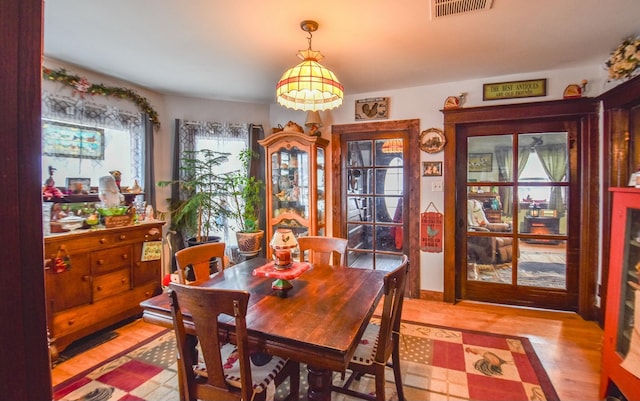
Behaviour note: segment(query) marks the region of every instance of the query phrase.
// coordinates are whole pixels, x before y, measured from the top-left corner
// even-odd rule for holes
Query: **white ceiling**
[[[284,71],[299,62],[296,52],[308,47],[307,34],[298,25],[305,19],[314,19],[321,25],[313,35],[312,48],[326,56],[321,63],[333,71],[345,87],[345,94],[356,94],[471,79],[588,65],[603,65],[610,53],[626,37],[640,33],[640,0],[493,0],[492,9],[431,19],[429,0],[109,0],[45,0],[44,39],[44,56],[67,62],[159,92],[212,99],[275,103],[275,85]]]

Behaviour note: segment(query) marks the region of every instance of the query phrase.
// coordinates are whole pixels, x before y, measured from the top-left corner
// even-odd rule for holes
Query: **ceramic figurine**
[[[51,166],[48,166],[49,176],[44,184],[43,195],[46,199],[46,200],[50,200],[54,198],[58,198],[59,199],[64,197],[64,194],[56,187],[55,182],[53,178],[53,173],[57,170]]]
[[[115,179],[112,175],[104,176],[99,178],[99,198],[105,207],[113,207],[120,206],[123,201],[124,203],[124,195],[121,194],[117,185]]]
[[[121,172],[118,170],[113,170],[109,172],[113,177],[115,181],[115,183],[119,191],[120,191],[121,176]]]

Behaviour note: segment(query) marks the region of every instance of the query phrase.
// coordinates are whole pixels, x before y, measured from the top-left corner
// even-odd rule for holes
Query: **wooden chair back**
[[[245,291],[215,289],[171,283],[169,292],[173,323],[178,349],[178,373],[180,377],[181,400],[251,400],[253,392],[246,321],[247,308],[250,294]],[[218,318],[220,314],[234,317],[236,338],[240,368],[241,392],[231,390],[225,379],[221,351],[221,342],[218,335]],[[191,316],[206,368],[207,373],[206,377],[198,376],[194,373],[193,366],[198,364],[197,356],[193,354],[192,344],[187,336],[182,313],[183,309],[188,310]]]
[[[344,265],[346,262],[346,252],[348,243],[347,239],[335,237],[313,236],[305,236],[297,239],[300,253],[300,261],[306,260],[311,263],[316,263],[336,265]],[[308,258],[305,258],[305,250],[308,254]]]
[[[381,316],[380,328],[378,340],[378,346],[375,358],[376,362],[384,365],[389,359],[394,348],[394,333],[398,334],[400,330],[402,308],[409,265],[407,256],[403,255],[400,266],[386,274],[384,278],[384,301]]]
[[[220,271],[224,270],[225,266],[225,250],[226,244],[223,242],[218,242],[214,243],[206,243],[188,247],[177,251],[175,254],[179,283],[184,284],[195,284],[207,280],[210,276],[210,263],[213,258],[219,258],[219,263]],[[195,279],[192,283],[187,281],[187,269],[190,265],[193,270]]]
[[[400,266],[384,275],[384,294],[383,307],[380,324],[370,322],[365,331],[362,338],[368,338],[368,342],[360,344],[348,366],[351,371],[349,378],[340,385],[331,385],[332,391],[371,401],[386,401],[385,386],[386,388],[385,367],[392,367],[397,394],[399,400],[404,400],[404,394],[402,383],[399,348],[401,316],[405,288],[409,265],[407,256],[403,254]],[[375,375],[375,393],[364,392],[360,389],[350,389],[351,384],[365,374]],[[390,357],[393,362],[388,362]]]

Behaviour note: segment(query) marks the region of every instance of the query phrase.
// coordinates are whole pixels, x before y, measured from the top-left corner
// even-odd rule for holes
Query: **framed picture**
[[[493,153],[470,153],[468,156],[468,172],[488,172],[492,171],[493,167]]]
[[[104,130],[98,128],[47,120],[42,121],[43,154],[49,156],[88,159],[93,159],[104,160]]]
[[[446,143],[446,139],[442,130],[437,128],[430,128],[421,132],[419,139],[419,145],[421,150],[430,153],[437,153],[442,151]]]
[[[71,194],[88,194],[91,189],[90,184],[91,178],[72,178],[66,177],[66,184],[67,192]]]
[[[439,161],[437,162],[423,162],[423,176],[442,176],[442,168],[443,162]]]
[[[388,117],[389,97],[381,97],[379,98],[373,98],[357,100],[355,102],[355,119],[358,120],[386,119]]]

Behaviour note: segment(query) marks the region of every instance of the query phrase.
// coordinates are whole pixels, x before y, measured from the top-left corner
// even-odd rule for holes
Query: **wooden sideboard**
[[[53,359],[57,359],[57,353],[74,341],[125,319],[141,313],[140,302],[161,293],[161,262],[160,258],[163,221],[155,221],[117,228],[100,228],[88,230],[77,230],[66,233],[47,235],[44,239],[44,254],[45,286],[47,305],[47,318]],[[143,249],[148,250],[143,259]]]

